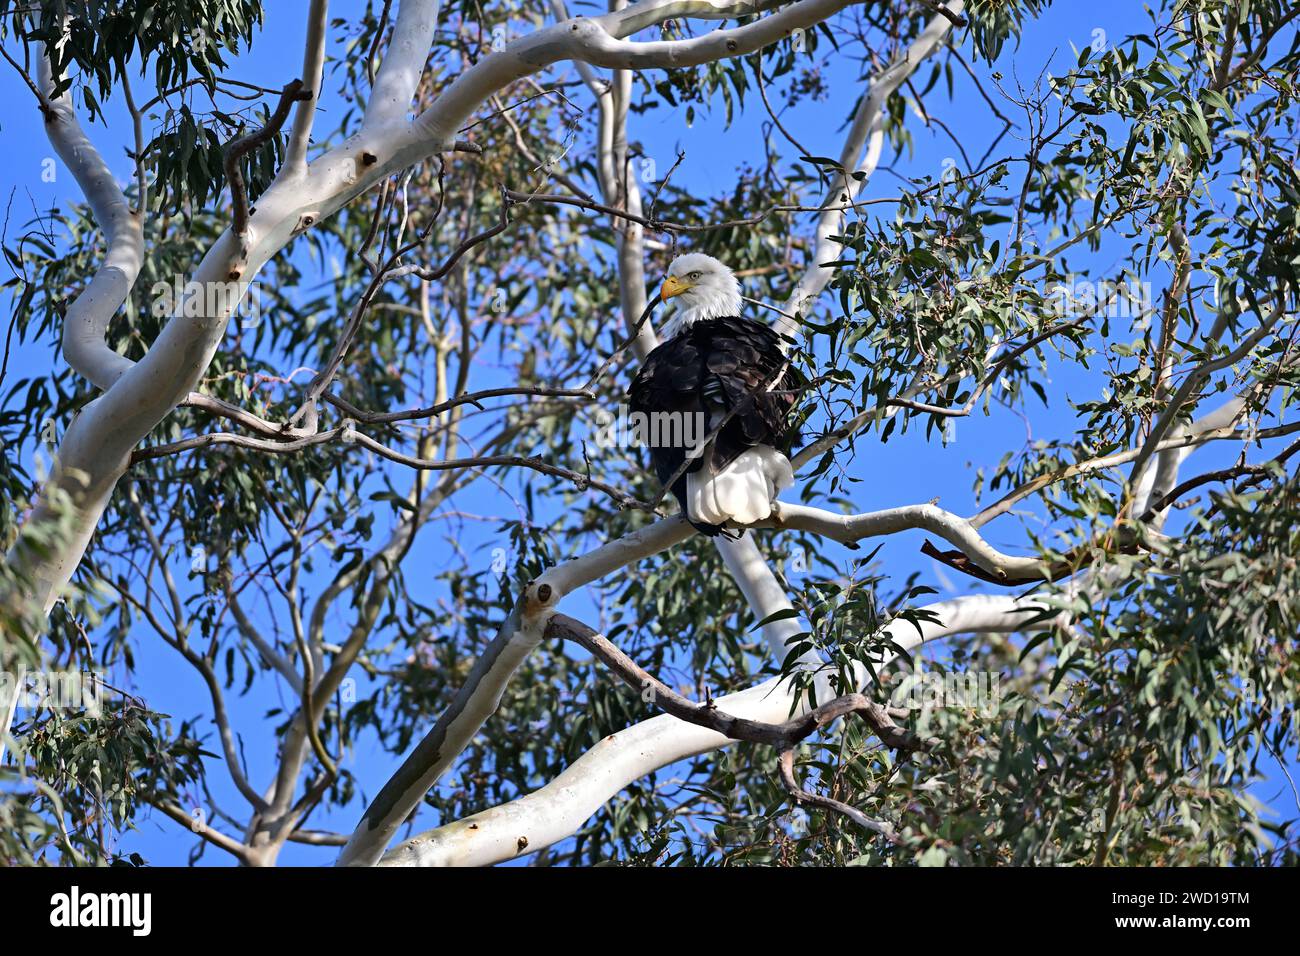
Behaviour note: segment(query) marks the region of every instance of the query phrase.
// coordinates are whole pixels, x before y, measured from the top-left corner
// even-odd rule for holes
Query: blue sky
[[[1077,426],[1062,395],[1077,399],[1097,395],[1096,374],[1059,364],[1051,368],[1053,406],[1032,416],[1032,425],[995,405],[993,414],[960,420],[948,446],[926,440],[923,426],[892,437],[885,446],[862,445],[854,467],[857,510],[865,511],[937,499],[949,510],[967,514],[979,507],[972,490],[976,467],[992,468],[1005,450],[1018,449],[1031,439],[1069,438]],[[731,129],[724,129],[722,115],[699,114],[688,129],[682,112],[666,106],[630,120],[629,138],[640,143],[662,173],[683,149],[686,155],[673,180],[701,194],[731,193],[738,168],[750,157],[761,156],[764,112],[754,96]],[[1028,83],[1045,67],[1062,72],[1076,60],[1073,49],[1092,43],[1100,29],[1110,43],[1149,26],[1141,4],[1060,3],[1029,25],[1019,46],[1008,45],[997,68]],[[14,223],[21,223],[31,210],[81,201],[71,175],[59,165],[54,183],[42,180],[43,161],[53,156],[30,96],[15,74],[3,71],[10,107],[0,121],[0,188],[14,192]],[[138,669],[134,686],[155,709],[182,718],[207,712],[208,697],[197,675],[142,628],[136,655]],[[298,73],[306,0],[269,6],[266,25],[249,55],[239,58],[235,76],[276,88]],[[845,116],[859,87],[852,63],[844,63],[828,77],[835,94],[827,104],[807,101],[781,117],[796,138],[818,156],[839,154]],[[915,150],[897,157],[887,152],[862,198],[895,196],[902,177],[940,176],[949,160],[964,165],[948,134],[908,115]],[[946,102],[939,88],[927,98],[928,105],[977,160],[1001,129],[974,85],[959,68],[953,103]],[[492,548],[501,545],[494,523],[467,521],[437,523],[425,530],[410,559],[415,567],[438,562],[450,546],[462,548],[489,569]],[[918,553],[925,536],[916,531],[888,538],[878,558],[897,581],[915,570],[944,597],[968,592],[973,584]],[[250,777],[259,788],[268,782],[273,760],[258,732],[267,709],[291,703],[264,681],[246,698],[230,698],[235,724],[245,734]],[[121,848],[158,863],[183,863],[191,841],[176,825],[157,814],[121,839]],[[109,107],[110,127],[94,126],[88,130],[122,180],[133,175],[125,150],[130,129],[119,101]],[[362,741],[349,766],[371,795],[400,761]],[[47,367],[54,355],[44,342],[18,347],[11,364],[10,379]],[[465,510],[484,515],[512,515],[508,501],[484,485],[459,503]],[[1011,551],[1024,546],[1024,531],[1014,518],[1003,518],[986,529],[991,544]],[[1273,767],[1270,781],[1255,788],[1256,797],[1293,814],[1291,789]],[[290,845],[280,859],[287,864],[329,863],[335,851]],[[318,810],[311,827],[350,831],[359,809],[330,814]],[[1097,256],[1080,255],[1074,263],[1079,272],[1097,279],[1111,275],[1104,250]],[[243,802],[231,786],[222,786],[224,769],[214,764],[211,779],[220,804],[236,809]],[[341,111],[327,91],[316,129],[333,129]],[[1230,461],[1232,450],[1211,448],[1197,458],[1211,467]],[[587,596],[573,595],[565,607],[578,616],[595,608]],[[332,15],[346,17],[363,6],[356,0],[332,3]],[[1009,155],[1021,148],[1014,132],[1000,143],[996,155]],[[1169,278],[1160,270],[1148,278],[1157,296]],[[209,849],[204,862],[227,864],[225,854]],[[847,563],[847,553],[835,548],[827,554]],[[500,384],[484,377],[473,388]],[[325,277],[308,272],[306,286]],[[585,91],[576,100],[587,106]]]

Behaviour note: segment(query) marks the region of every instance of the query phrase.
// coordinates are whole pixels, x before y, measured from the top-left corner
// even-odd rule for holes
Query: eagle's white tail
[[[708,524],[722,524],[730,520],[742,525],[764,520],[771,515],[771,504],[779,492],[793,483],[793,473],[789,459],[772,447],[759,445],[746,451],[716,474],[706,474],[704,469],[687,475],[687,500],[689,516],[695,521]]]

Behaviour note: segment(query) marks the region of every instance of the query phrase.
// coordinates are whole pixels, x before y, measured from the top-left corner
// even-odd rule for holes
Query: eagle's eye
[[[700,271],[694,271],[688,274],[688,278],[692,280],[692,281],[696,281],[700,279],[702,274]]]

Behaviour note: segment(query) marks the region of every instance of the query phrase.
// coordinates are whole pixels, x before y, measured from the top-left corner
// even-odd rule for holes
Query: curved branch
[[[926,750],[937,743],[937,738],[924,740],[894,723],[889,708],[858,693],[845,694],[780,723],[757,721],[733,716],[719,709],[713,701],[695,703],[679,695],[637,664],[604,636],[580,621],[558,613],[547,626],[545,635],[548,640],[569,640],[587,649],[629,687],[665,712],[687,723],[714,730],[733,740],[763,744],[779,749],[780,776],[787,790],[796,801],[812,803],[846,816],[866,828],[892,837],[892,828],[871,820],[854,808],[839,801],[804,790],[795,780],[793,765],[794,750],[806,738],[840,718],[855,714],[862,718],[886,747],[902,751]]]
[[[251,848],[205,824],[195,827],[196,820],[181,808],[170,802],[162,799],[152,799],[149,803],[177,823],[188,828],[199,837],[232,855],[243,863],[247,864],[253,861],[255,855]]]
[[[52,69],[48,56],[43,53],[39,56],[37,81],[47,136],[55,151],[77,181],[104,235],[107,253],[87,286],[67,308],[64,318],[63,355],[70,366],[99,389],[107,391],[135,363],[110,349],[104,339],[112,317],[127,299],[143,264],[142,215],[132,211],[124,193],[100,154],[81,127],[67,91],[55,97]]]
[[[945,41],[964,8],[964,0],[946,0],[940,13],[931,20],[907,49],[871,80],[869,88],[860,103],[840,157],[839,167],[824,202],[826,209],[818,221],[812,255],[804,273],[785,306],[787,312],[803,316],[824,289],[833,271],[824,264],[839,258],[839,245],[832,237],[842,234],[846,215],[837,208],[853,202],[877,167],[883,146],[886,103],[901,84]],[[784,333],[794,335],[793,323],[785,323]],[[932,10],[938,4],[926,3]]]
[[[693,528],[678,516],[666,519],[610,543],[590,553],[551,568],[528,585],[511,615],[506,620],[442,715],[373,800],[337,862],[344,866],[363,866],[376,864],[396,831],[496,709],[507,684],[526,656],[542,641],[546,627],[559,601],[573,590],[619,569],[669,548],[694,534]]]
[[[1130,475],[1130,494],[1145,472],[1149,461],[1166,437],[1174,423],[1179,412],[1205,380],[1214,373],[1230,367],[1252,352],[1256,345],[1271,331],[1283,312],[1283,303],[1280,299],[1271,314],[1262,320],[1260,326],[1226,354],[1216,359],[1203,362],[1189,373],[1169,401],[1156,422],[1143,445],[1138,449]],[[1227,319],[1227,313],[1223,313],[1210,336],[1211,341],[1216,339]]]
[[[926,530],[943,538],[956,546],[978,566],[996,579],[1041,578],[1048,570],[1040,558],[1008,555],[989,545],[968,520],[929,503],[853,515],[842,515],[816,508],[778,501],[779,506],[772,519],[760,525],[809,531],[848,544],[854,544],[864,538],[891,534],[910,529]]]
[[[807,29],[860,0],[797,0],[772,14],[734,28],[720,29],[686,40],[632,42],[625,39],[640,30],[680,16],[719,19],[763,11],[776,4],[768,1],[715,3],[708,0],[647,0],[595,18],[575,17],[516,40],[502,50],[485,57],[461,74],[413,124],[412,136],[422,143],[446,143],[465,123],[470,113],[495,91],[520,78],[564,59],[615,69],[681,68],[741,56],[778,41],[796,29]]]
[[[685,723],[670,715],[659,715],[605,738],[544,787],[512,802],[424,832],[400,844],[382,858],[381,865],[402,866],[491,865],[533,852],[571,836],[607,801],[638,778],[677,761],[733,744],[733,740],[714,730]],[[950,635],[969,632],[1009,632],[1022,629],[1024,622],[1041,616],[1044,608],[1032,602],[1007,596],[975,595],[926,606],[939,620],[919,620],[917,626],[899,621],[885,628],[892,641],[904,650]],[[775,678],[752,688],[717,699],[714,704],[732,716],[771,723],[783,722],[790,717],[793,698],[787,683]],[[869,680],[864,667],[855,676],[862,687]],[[891,657],[876,668],[887,666]]]
[[[931,744],[895,724],[888,708],[857,693],[843,695],[782,722],[758,721],[732,715],[718,708],[715,702],[695,703],[680,695],[638,665],[604,636],[583,622],[563,614],[556,614],[547,625],[544,636],[549,640],[574,642],[588,650],[626,684],[638,693],[648,693],[653,704],[679,720],[716,731],[731,739],[758,743],[784,750],[792,749],[817,730],[848,714],[860,714],[886,746],[892,749],[923,750]]]
[[[284,124],[294,103],[300,100],[309,100],[312,94],[303,91],[303,80],[295,79],[284,88],[280,95],[280,99],[265,125],[229,143],[225,148],[223,162],[233,204],[232,228],[236,236],[244,236],[248,230],[249,208],[247,189],[240,165],[242,157],[255,150],[273,138]]]

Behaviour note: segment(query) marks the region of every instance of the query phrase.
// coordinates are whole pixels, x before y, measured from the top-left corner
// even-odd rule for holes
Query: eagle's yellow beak
[[[684,281],[673,275],[670,275],[665,278],[661,288],[661,299],[665,301],[686,291],[692,287],[690,283]]]

